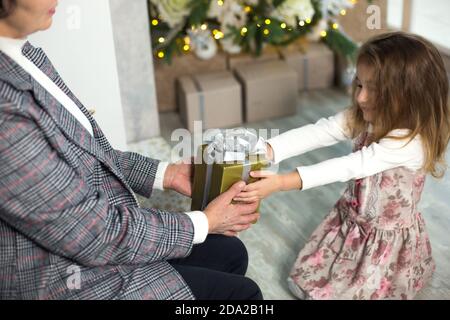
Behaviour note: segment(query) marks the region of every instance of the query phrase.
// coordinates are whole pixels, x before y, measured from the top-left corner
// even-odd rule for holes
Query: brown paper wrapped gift
[[[266,46],[262,52],[259,56],[254,56],[256,55],[250,53],[228,54],[227,57],[227,65],[229,70],[234,70],[238,67],[244,65],[255,63],[271,61],[280,60],[280,55],[279,51],[276,47],[270,46]]]
[[[180,116],[186,127],[192,132],[194,129],[194,121],[202,121],[202,129],[231,127],[242,124],[242,110],[241,87],[239,83],[230,72],[224,71],[192,76],[188,76],[180,77],[177,81],[177,91],[179,104]]]
[[[333,86],[335,78],[335,59],[334,54],[326,45],[319,43],[311,43],[304,47],[296,46],[291,46],[280,51],[283,59],[291,68],[297,72],[299,76],[298,87],[299,91],[318,89],[324,89]]]
[[[279,117],[283,117],[292,115],[296,113],[296,109],[298,92],[298,75],[283,61],[279,60],[252,64],[240,67],[235,70],[235,74],[243,86],[244,94],[244,120],[248,122],[253,122],[266,120]]]
[[[194,54],[190,53],[182,56],[174,56],[171,64],[169,65],[160,59],[154,59],[155,81],[157,93],[158,110],[161,112],[166,112],[175,111],[177,106],[176,99],[175,83],[177,78],[186,75],[190,75],[202,72],[224,71],[227,70],[226,55],[222,53],[218,53],[212,58],[208,60],[202,60],[196,57]]]
[[[249,176],[250,171],[257,171],[269,167],[270,163],[267,159],[265,154],[250,154],[246,151],[244,156],[233,161],[222,161],[215,159],[208,160],[208,154],[216,148],[211,148],[211,144],[204,144],[199,149],[199,153],[196,159],[205,159],[199,163],[195,164],[194,171],[194,179],[192,197],[192,202],[191,211],[204,210],[208,203],[213,200],[222,193],[228,190],[234,184],[240,181],[244,181],[251,183],[258,180]],[[261,140],[257,143],[261,145]]]

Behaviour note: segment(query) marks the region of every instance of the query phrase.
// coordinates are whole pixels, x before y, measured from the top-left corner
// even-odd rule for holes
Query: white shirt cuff
[[[274,164],[278,164],[283,160],[280,155],[280,150],[284,149],[281,147],[280,146],[280,140],[278,139],[272,138],[267,141],[268,142],[266,143],[270,145],[272,149],[272,153],[273,159],[272,159]]]
[[[199,211],[194,211],[192,212],[186,212],[186,213],[190,218],[193,223],[194,227],[194,237],[193,244],[199,244],[204,242],[208,234],[209,229],[209,225],[208,220],[206,216],[203,212]]]
[[[302,167],[298,167],[297,170],[301,178],[302,182],[302,188],[301,190],[303,191],[317,187],[321,185],[317,178],[323,175],[327,176],[327,173],[322,171],[323,172],[316,172],[318,171],[314,169],[314,166],[306,166]]]
[[[163,185],[165,173],[167,168],[169,164],[168,162],[160,162],[158,165],[157,171],[155,177],[153,188],[157,190],[164,190],[164,186]]]

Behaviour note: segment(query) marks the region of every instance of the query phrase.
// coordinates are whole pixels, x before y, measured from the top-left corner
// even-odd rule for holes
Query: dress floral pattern
[[[405,167],[399,167],[362,179],[350,181],[347,188],[330,213],[314,232],[305,246],[300,252],[288,278],[291,289],[298,297],[310,299],[412,299],[430,279],[435,269],[430,243],[423,219],[417,208],[425,182],[425,174],[420,171],[415,172]],[[369,134],[365,133],[355,140],[354,152],[359,150],[368,143]]]

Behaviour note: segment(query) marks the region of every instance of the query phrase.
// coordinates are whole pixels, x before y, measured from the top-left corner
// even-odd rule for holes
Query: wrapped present
[[[256,56],[250,53],[228,54],[227,57],[227,66],[229,70],[234,70],[240,66],[255,63],[271,61],[280,60],[280,54],[278,48],[269,45],[264,48],[259,56]]]
[[[202,121],[202,129],[233,127],[242,123],[242,110],[241,87],[239,83],[231,73],[227,71],[222,72],[214,72],[197,75],[180,77],[177,81],[177,91],[180,116],[186,127],[192,132],[194,129],[194,121]]]
[[[298,96],[298,76],[296,72],[290,68],[286,62],[280,60],[250,64],[245,66],[241,66],[235,70],[236,76],[242,85],[244,93],[244,121],[251,122],[262,121],[280,117],[290,116],[296,113],[297,100]]]
[[[203,60],[198,58],[193,54],[187,54],[180,56],[174,55],[172,62],[170,65],[159,59],[154,60],[155,83],[157,95],[158,108],[159,112],[167,112],[176,111],[177,106],[176,99],[176,89],[175,87],[176,79],[182,76],[195,74],[199,72],[204,72],[227,71],[227,64],[226,55],[223,53],[219,53],[209,60]]]
[[[230,130],[226,130],[215,136],[210,143],[202,145],[199,149],[199,153],[196,159],[194,167],[194,178],[191,210],[204,210],[209,203],[222,193],[226,191],[235,183],[241,181],[251,183],[258,180],[249,176],[251,171],[257,171],[269,167],[270,163],[267,159],[266,155],[267,149],[265,140],[249,131],[244,129],[234,129]]]
[[[281,54],[282,58],[291,68],[297,72],[298,76],[298,90],[300,91],[329,88],[333,86],[335,81],[335,59],[334,54],[326,45],[319,43],[312,43],[305,46],[291,46],[281,50]]]

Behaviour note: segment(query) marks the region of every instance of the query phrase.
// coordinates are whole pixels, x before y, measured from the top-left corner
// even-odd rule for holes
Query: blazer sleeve
[[[115,152],[118,158],[120,167],[124,175],[127,182],[134,192],[145,197],[149,198],[152,193],[155,180],[156,174],[160,161],[144,156],[134,152],[125,152],[114,149]]]
[[[74,168],[67,163],[50,144],[35,121],[19,110],[16,106],[0,103],[0,218],[5,222],[42,247],[55,254],[66,257],[86,266],[95,266],[129,264],[145,264],[151,262],[184,257],[188,255],[192,248],[194,228],[190,218],[184,214],[110,204],[105,193],[90,187]]]

